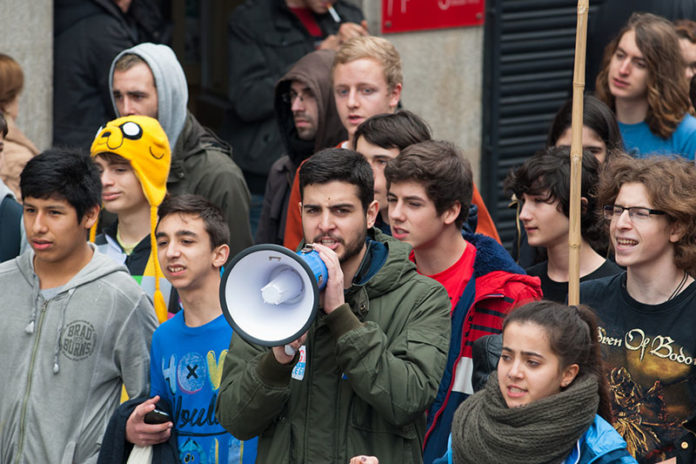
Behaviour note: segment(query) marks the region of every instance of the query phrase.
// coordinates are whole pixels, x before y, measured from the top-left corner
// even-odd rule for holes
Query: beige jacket
[[[34,144],[23,134],[14,121],[9,115],[5,114],[5,118],[8,125],[8,132],[4,142],[4,148],[0,156],[0,178],[11,190],[17,199],[21,198],[19,184],[20,174],[28,161],[34,156],[38,154],[38,150]]]

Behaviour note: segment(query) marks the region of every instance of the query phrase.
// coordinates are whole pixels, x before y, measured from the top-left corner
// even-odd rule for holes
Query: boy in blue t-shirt
[[[126,438],[130,442],[143,446],[161,443],[168,439],[173,428],[176,432],[180,461],[202,463],[254,463],[256,456],[256,440],[240,441],[224,430],[215,417],[215,405],[222,372],[222,364],[233,331],[223,316],[219,298],[220,272],[229,255],[229,229],[219,210],[205,199],[194,195],[183,195],[166,199],[159,208],[159,222],[155,231],[160,265],[166,278],[178,292],[184,310],[159,326],[152,338],[150,375],[151,379],[150,398],[135,408],[126,425]],[[160,398],[171,405],[172,421],[161,424],[145,424],[145,415],[154,409]]]

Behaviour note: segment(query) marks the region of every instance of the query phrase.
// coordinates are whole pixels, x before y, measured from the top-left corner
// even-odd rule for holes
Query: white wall
[[[17,123],[20,128],[37,146],[41,150],[49,148],[52,138],[53,25],[53,0],[2,0],[2,14],[0,14],[0,52],[10,55],[19,62],[23,69],[25,77],[24,90],[20,98],[19,113]]]
[[[479,179],[481,144],[481,111],[483,60],[483,25],[450,29],[389,34],[383,35],[394,44],[401,55],[404,68],[404,89],[402,99],[403,106],[425,118],[431,126],[436,139],[448,140],[460,147],[474,169],[475,179]],[[381,0],[363,0],[363,11],[367,19],[370,32],[381,36]]]

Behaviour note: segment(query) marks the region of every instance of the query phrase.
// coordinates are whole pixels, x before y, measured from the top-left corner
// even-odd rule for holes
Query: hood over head
[[[331,80],[331,70],[335,54],[332,50],[319,50],[310,53],[301,58],[276,85],[274,105],[276,117],[284,144],[292,161],[297,164],[319,150],[330,147],[334,147],[348,138],[347,133],[341,122],[336,109]],[[307,84],[314,94],[318,103],[317,132],[313,143],[299,139],[295,128],[290,103],[284,102],[282,96],[289,91],[291,84],[295,79]]]
[[[150,206],[150,233],[151,249],[149,261],[154,264],[155,284],[154,300],[158,317],[161,323],[167,319],[167,307],[160,289],[160,278],[163,277],[157,254],[157,242],[155,232],[158,220],[157,211],[167,192],[167,182],[171,161],[171,153],[167,136],[158,121],[151,117],[134,115],[119,118],[108,123],[95,137],[90,150],[92,158],[104,153],[112,153],[128,160]],[[97,226],[96,222],[90,231],[90,240],[94,242]]]
[[[172,49],[165,45],[158,45],[150,43],[142,43],[119,53],[113,60],[109,75],[109,88],[114,109],[117,116],[124,116],[119,114],[113,96],[113,77],[115,64],[124,54],[134,54],[143,59],[148,65],[154,77],[158,100],[158,120],[168,137],[170,147],[174,147],[183,128],[187,114],[188,92],[186,78],[182,67]]]

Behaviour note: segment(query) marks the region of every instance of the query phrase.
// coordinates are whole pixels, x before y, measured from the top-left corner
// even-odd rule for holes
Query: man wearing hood
[[[263,207],[255,238],[256,243],[273,243],[282,244],[285,227],[290,189],[297,169],[302,161],[321,149],[335,146],[348,137],[336,110],[331,83],[331,68],[335,53],[330,50],[319,50],[302,57],[277,84],[275,88],[275,108],[276,118],[286,154],[279,159],[272,165],[266,185]]]
[[[21,174],[20,186],[23,203],[23,220],[31,249],[14,259],[0,264],[0,289],[3,295],[0,331],[0,367],[4,373],[0,378],[0,418],[0,462],[43,463],[95,463],[109,416],[118,405],[123,384],[130,398],[148,394],[149,350],[151,338],[157,323],[154,310],[147,297],[123,266],[96,251],[95,246],[87,241],[87,232],[97,219],[101,197],[101,184],[97,167],[87,155],[65,150],[51,149],[31,159]]]
[[[248,210],[249,192],[241,171],[232,159],[230,147],[197,121],[187,109],[188,93],[186,78],[184,72],[173,51],[168,46],[143,43],[121,52],[113,61],[109,75],[109,83],[113,105],[118,116],[143,115],[158,119],[169,140],[172,159],[166,190],[172,195],[187,193],[202,195],[222,210],[231,232],[230,251],[231,257],[252,244]]]
[[[165,41],[167,37],[166,25],[158,8],[152,0],[56,0],[54,7],[54,75],[53,146],[73,146],[88,150],[98,126],[114,118],[108,84],[108,69],[113,58],[122,50],[144,41]]]
[[[273,90],[276,83],[296,61],[308,53],[320,49],[337,49],[341,42],[353,36],[368,34],[361,10],[350,1],[341,0],[245,0],[231,15],[228,28],[229,76],[228,75],[230,108],[226,112],[223,124],[223,136],[236,149],[237,161],[242,169],[252,194],[252,216],[258,217],[262,206],[260,201],[271,165],[283,153],[284,147],[274,116]]]

